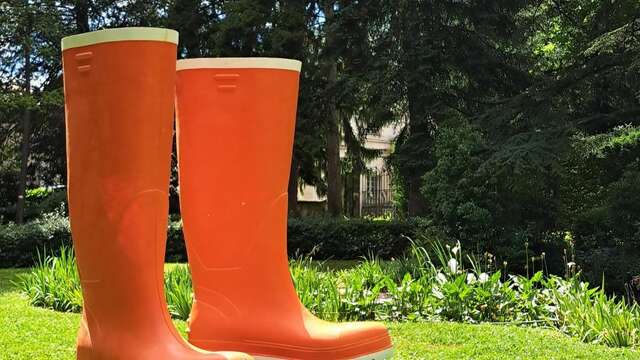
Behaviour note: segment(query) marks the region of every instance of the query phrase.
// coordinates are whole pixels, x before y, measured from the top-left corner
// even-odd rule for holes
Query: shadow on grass
[[[0,295],[17,290],[16,289],[16,285],[13,283],[18,281],[18,275],[28,273],[29,269],[22,268],[16,269],[9,268],[11,269],[0,269]]]

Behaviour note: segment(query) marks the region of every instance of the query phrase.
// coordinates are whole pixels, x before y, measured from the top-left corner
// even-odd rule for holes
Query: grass
[[[435,323],[389,323],[396,350],[395,359],[600,359],[640,359],[640,353],[634,350],[608,348],[601,345],[586,344],[553,330],[494,325],[474,325],[443,322]],[[74,359],[74,341],[80,318],[79,314],[58,312],[29,305],[28,299],[11,283],[27,270],[15,269],[0,269],[0,360],[52,359],[61,360]],[[176,326],[184,334],[186,324],[182,321],[175,321]]]

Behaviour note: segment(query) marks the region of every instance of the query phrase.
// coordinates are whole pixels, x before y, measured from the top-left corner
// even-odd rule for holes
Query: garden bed
[[[638,349],[640,342],[637,331],[640,326],[640,309],[636,304],[630,305],[580,280],[579,273],[566,279],[539,271],[530,277],[509,275],[500,271],[493,263],[492,258],[478,259],[470,255],[464,255],[459,242],[454,248],[434,241],[429,248],[412,245],[410,255],[393,261],[365,260],[355,263],[334,262],[330,263],[313,261],[309,258],[300,258],[290,262],[291,275],[300,299],[307,309],[322,319],[332,321],[360,321],[373,320],[397,323],[430,323],[451,321],[470,324],[495,324],[536,328],[552,328],[587,343]],[[82,307],[82,296],[75,258],[71,250],[63,246],[59,256],[42,257],[34,269],[19,276],[16,284],[32,305],[65,312],[79,312]],[[193,290],[188,266],[184,264],[167,265],[164,283],[169,311],[175,320],[186,320],[191,312]]]
[[[553,330],[494,325],[473,325],[444,322],[428,323],[389,323],[396,351],[395,359],[512,359],[516,358],[531,359],[632,359],[640,357],[639,353],[633,350],[608,348],[603,346],[583,343]],[[25,274],[28,270],[18,269],[0,269],[0,357],[15,360],[70,360],[74,359],[75,341],[80,315],[76,313],[66,313],[30,306],[28,300],[11,282],[17,280],[17,274]],[[175,320],[176,327],[184,334],[186,322]]]

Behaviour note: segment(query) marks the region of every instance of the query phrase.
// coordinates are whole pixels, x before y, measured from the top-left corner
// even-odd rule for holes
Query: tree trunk
[[[89,19],[89,10],[90,8],[89,1],[85,0],[79,0],[75,2],[74,13],[77,32],[79,33],[90,32]]]
[[[27,107],[24,112],[22,122],[22,140],[20,158],[20,170],[18,178],[18,190],[16,206],[16,223],[21,224],[24,222],[25,201],[26,191],[26,186],[29,156],[30,152],[31,124],[31,110]],[[32,73],[30,55],[31,57],[31,48],[29,44],[25,42],[23,51],[25,64],[24,67],[24,75],[25,79],[24,86],[24,91],[26,96],[30,96],[31,92],[31,81]]]
[[[424,215],[426,207],[426,200],[421,192],[422,177],[429,169],[432,164],[433,131],[434,127],[433,120],[430,114],[430,108],[435,100],[425,81],[430,78],[433,68],[436,64],[423,64],[425,54],[416,51],[425,45],[420,43],[420,37],[424,27],[431,29],[431,25],[423,23],[419,17],[416,2],[406,1],[402,5],[403,16],[401,44],[405,53],[402,64],[407,90],[408,122],[409,133],[402,150],[404,163],[399,165],[400,175],[405,179],[406,189],[407,215],[411,217]]]
[[[359,164],[354,169],[352,176],[353,185],[352,186],[352,192],[351,196],[353,205],[353,216],[362,217],[361,209],[360,205],[361,201],[362,191],[360,187],[361,185],[361,178],[363,174],[364,170]]]
[[[286,1],[280,1],[280,16],[276,25],[281,30],[287,32],[287,35],[282,42],[275,46],[276,51],[275,56],[286,57],[303,61],[305,56],[305,47],[304,45],[305,37],[304,33],[300,33],[301,29],[304,29],[306,24],[305,19],[306,0],[288,0]],[[300,216],[297,199],[299,182],[300,166],[300,162],[294,145],[292,160],[290,170],[288,189],[288,212],[290,216],[295,217]],[[294,135],[294,141],[298,137]],[[296,125],[296,134],[298,129]]]
[[[306,15],[305,11],[307,2],[304,0],[282,0],[280,3],[280,11],[275,25],[285,36],[280,37],[280,41],[273,44],[273,56],[295,59],[303,61],[305,56],[304,46],[305,34],[300,30],[305,28]],[[287,190],[288,199],[289,215],[294,216],[299,216],[298,201],[298,189],[300,173],[300,161],[294,145],[293,154],[291,161],[291,167],[289,173],[289,184]],[[298,125],[296,122],[296,135],[298,132]],[[294,141],[298,138],[294,135]]]
[[[333,217],[339,217],[342,213],[342,196],[341,192],[342,186],[340,167],[340,137],[339,128],[336,120],[337,116],[335,109],[329,111],[328,118],[327,145],[326,153],[327,169],[327,203],[329,214]]]
[[[339,125],[340,121],[337,109],[335,96],[328,96],[326,147],[327,206],[330,217],[338,217],[342,215],[342,190],[340,166],[340,132]],[[324,1],[323,5],[326,21],[325,25],[326,31],[326,48],[327,53],[324,60],[327,73],[327,87],[330,91],[335,91],[335,87],[337,82],[337,60],[332,48],[335,41],[335,35],[332,26],[334,15],[334,5],[335,1]]]
[[[407,211],[409,217],[414,217],[424,215],[425,204],[425,200],[420,190],[422,184],[421,177],[415,177],[417,178],[408,179],[407,182],[408,187],[407,202]]]
[[[299,216],[298,202],[297,200],[298,188],[299,166],[298,161],[294,155],[291,163],[290,174],[288,188],[288,212],[290,216],[295,217]]]
[[[427,160],[431,157],[433,143],[432,134],[432,124],[429,123],[429,116],[425,107],[428,103],[429,99],[416,95],[421,92],[418,85],[409,81],[408,91],[409,125],[410,123],[408,143],[410,152],[412,152],[411,157],[421,159],[421,164],[414,162],[412,166],[405,166],[406,191],[407,209],[407,216],[412,217],[425,215],[426,201],[421,192],[422,182],[422,177],[428,170]],[[417,148],[416,144],[421,144]]]

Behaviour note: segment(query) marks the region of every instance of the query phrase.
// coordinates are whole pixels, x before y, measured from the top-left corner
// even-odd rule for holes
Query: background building
[[[351,176],[343,177],[343,188],[344,208],[345,215],[354,217],[371,216],[380,216],[393,211],[392,182],[387,163],[387,159],[393,149],[393,144],[399,132],[399,127],[393,126],[387,126],[377,134],[367,135],[364,144],[365,148],[379,150],[381,155],[366,162],[366,171],[355,177]],[[300,211],[303,216],[318,215],[323,214],[326,210],[326,196],[320,195],[315,187],[310,185],[303,185],[298,192],[298,203]],[[342,143],[339,155],[344,158],[346,154],[346,145]]]

